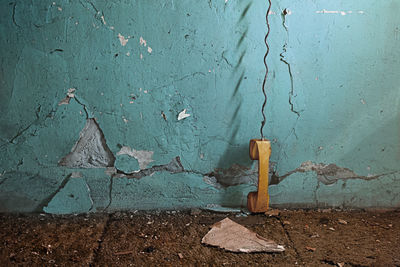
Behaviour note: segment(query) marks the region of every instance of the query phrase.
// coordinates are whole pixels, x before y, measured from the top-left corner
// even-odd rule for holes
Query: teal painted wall
[[[165,1],[91,0],[16,0],[0,2],[0,212],[25,212],[71,213],[142,209],[176,209],[214,205],[234,207],[245,206],[247,193],[255,188],[257,165],[248,158],[248,141],[259,136],[262,100],[261,85],[265,70],[263,65],[266,1],[232,0],[169,0]],[[270,204],[277,206],[300,207],[400,207],[400,127],[399,123],[400,83],[400,0],[376,1],[274,0],[270,18],[272,31],[269,39],[271,50],[268,60],[271,70],[267,88],[268,95],[266,136],[272,141]],[[191,115],[178,121],[179,113]]]

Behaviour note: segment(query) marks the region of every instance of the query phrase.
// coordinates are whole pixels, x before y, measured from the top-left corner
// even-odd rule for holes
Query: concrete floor
[[[32,215],[0,215],[0,265],[5,266],[23,265],[78,266],[154,266],[199,265],[296,266],[400,266],[400,211],[371,212],[359,211],[337,211],[333,210],[315,211],[280,211],[279,215],[263,215],[223,214],[196,210],[185,212],[172,211],[164,212],[146,212],[58,216],[40,214]],[[226,252],[220,249],[201,245],[201,238],[209,231],[211,224],[228,217],[265,237],[273,240],[287,248],[284,253],[274,254],[259,253],[255,254],[241,254]]]

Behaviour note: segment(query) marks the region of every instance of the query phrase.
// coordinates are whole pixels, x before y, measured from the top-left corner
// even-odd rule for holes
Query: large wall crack
[[[36,119],[34,120],[26,126],[18,131],[15,135],[8,140],[0,146],[0,148],[10,144],[16,144],[16,140],[27,132],[32,126],[37,125],[38,125],[48,118],[51,118],[52,116],[56,111],[55,109],[52,109],[49,113],[42,117],[40,117],[41,105],[38,105],[38,106],[35,112]]]
[[[92,1],[86,0],[85,3],[88,4],[89,4],[90,8],[93,9],[94,12],[95,10],[95,14],[94,17],[103,24],[106,25],[105,17],[103,11],[100,11],[95,5]],[[89,9],[89,7],[82,2],[82,0],[79,0],[80,4],[86,9]]]
[[[299,118],[300,116],[300,111],[299,111],[295,109],[293,99],[295,96],[294,89],[295,91],[294,84],[294,80],[291,65],[285,57],[285,55],[284,55],[287,51],[287,47],[289,39],[289,35],[288,28],[286,24],[286,17],[289,13],[288,9],[284,9],[281,14],[282,20],[282,24],[287,34],[287,40],[284,44],[282,50],[284,50],[280,54],[280,59],[283,63],[287,65],[290,81],[290,85],[289,98],[288,100],[290,107],[291,112],[295,113]]]
[[[176,156],[178,157],[173,158],[170,163],[164,165],[160,165],[154,166],[150,168],[142,169],[140,171],[131,173],[126,173],[122,171],[117,169],[114,175],[112,176],[115,178],[120,178],[124,177],[129,178],[140,179],[147,176],[150,176],[156,172],[162,172],[166,171],[172,173],[181,173],[186,172],[180,160],[180,156]]]
[[[368,181],[377,179],[384,176],[400,173],[400,171],[395,171],[379,174],[363,176],[357,174],[353,171],[347,168],[340,167],[335,164],[314,163],[310,161],[306,161],[297,168],[295,170],[291,171],[284,175],[280,177],[275,171],[272,175],[270,185],[276,185],[282,182],[286,178],[293,174],[297,173],[314,172],[317,174],[317,179],[321,182],[326,185],[334,184],[339,180],[360,179]]]

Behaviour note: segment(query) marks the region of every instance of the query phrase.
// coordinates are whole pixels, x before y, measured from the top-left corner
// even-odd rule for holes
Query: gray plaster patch
[[[278,176],[274,173],[271,181],[271,185],[278,184],[286,178],[291,175],[298,172],[315,172],[319,181],[326,185],[330,185],[335,183],[339,180],[358,179],[367,180],[372,180],[377,179],[383,176],[393,174],[399,171],[395,171],[381,174],[373,175],[370,174],[366,176],[359,175],[353,171],[347,168],[340,167],[334,164],[314,163],[310,161],[307,161],[302,163],[299,167],[294,170],[289,172],[282,176]]]
[[[94,118],[89,118],[83,130],[81,131],[79,139],[72,149],[70,153],[59,161],[59,166],[66,166],[72,168],[100,168],[111,167],[114,165],[115,159],[114,155],[108,147],[102,131],[97,123]]]
[[[148,164],[149,164],[154,161],[152,158],[152,157],[154,153],[153,151],[138,150],[132,149],[131,148],[127,146],[123,146],[119,152],[118,151],[117,156],[120,155],[128,155],[131,157],[136,158],[139,163],[139,168],[142,170],[146,168]]]
[[[138,161],[134,158],[133,158],[128,155],[118,155],[114,164],[116,169],[117,169],[124,172],[125,173],[129,173],[134,172],[139,170],[139,166]]]

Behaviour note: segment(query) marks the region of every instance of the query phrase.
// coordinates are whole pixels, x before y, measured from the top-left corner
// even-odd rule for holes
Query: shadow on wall
[[[22,212],[43,212],[43,208],[46,206],[53,196],[57,194],[59,189],[60,188],[67,183],[71,175],[66,176],[61,182],[58,179],[45,177],[37,174],[19,171],[14,171],[12,172],[8,172],[3,175],[3,179],[1,183],[0,196],[0,212],[11,212],[15,211]]]
[[[234,107],[235,109],[228,124],[232,126],[226,135],[228,140],[229,145],[227,149],[221,157],[217,165],[218,169],[212,174],[216,179],[216,181],[225,189],[221,195],[220,205],[227,207],[234,207],[240,206],[245,207],[247,203],[247,192],[242,192],[243,188],[239,187],[233,192],[227,187],[243,184],[256,184],[258,176],[251,167],[252,162],[248,156],[248,143],[235,146],[230,144],[234,144],[242,123],[239,115],[241,110],[243,99],[240,91],[242,83],[245,78],[245,71],[243,66],[243,60],[246,54],[246,47],[244,44],[244,40],[247,34],[248,30],[247,14],[252,5],[252,2],[245,3],[245,5],[236,25],[245,29],[237,40],[235,48],[236,52],[240,55],[233,69],[233,77],[237,76],[238,72],[242,69],[241,73],[232,92],[230,99],[231,104],[230,108]],[[231,166],[227,169],[227,165]],[[234,103],[237,103],[235,108]]]

